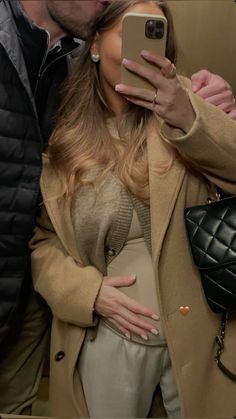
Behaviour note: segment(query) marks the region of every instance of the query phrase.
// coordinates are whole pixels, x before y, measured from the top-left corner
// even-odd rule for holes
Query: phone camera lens
[[[164,22],[160,20],[159,20],[151,19],[153,20],[148,20],[145,25],[145,34],[147,38],[154,39],[159,39],[163,38],[164,34],[165,27],[164,26]]]

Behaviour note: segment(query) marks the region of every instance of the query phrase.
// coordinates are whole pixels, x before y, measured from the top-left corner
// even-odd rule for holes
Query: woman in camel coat
[[[231,194],[236,194],[236,124],[221,111],[206,103],[182,86],[187,83],[172,74],[173,66],[165,59],[152,54],[150,58],[162,71],[162,75],[155,79],[157,94],[153,100],[153,91],[146,93],[122,86],[116,88],[130,101],[152,110],[158,114],[158,131],[155,124],[148,125],[146,144],[149,180],[150,224],[151,251],[160,319],[167,345],[177,389],[182,417],[232,417],[236,415],[236,383],[227,378],[218,368],[214,360],[214,340],[220,325],[220,317],[209,309],[204,296],[198,272],[192,261],[184,224],[184,211],[186,207],[207,202],[208,197],[214,194],[213,183]],[[101,296],[107,277],[93,264],[84,262],[85,258],[99,241],[99,234],[92,235],[89,224],[81,222],[76,227],[73,218],[74,197],[66,194],[57,167],[52,166],[50,154],[44,157],[44,166],[41,184],[44,203],[32,243],[32,265],[35,288],[46,300],[53,312],[51,348],[50,399],[52,416],[89,417],[90,413],[78,366],[81,360],[80,351],[84,351],[86,335],[96,342],[97,337],[92,332],[100,333],[96,322],[106,316],[102,309]],[[223,360],[229,369],[236,370],[235,348],[236,344],[236,318],[232,317],[228,325],[225,350]],[[88,185],[80,196],[80,211],[89,211],[90,198]],[[92,46],[91,53],[100,54],[102,64],[104,48],[97,40]],[[99,204],[109,212],[106,195],[99,194]],[[106,357],[105,364],[114,376],[119,373]],[[144,75],[145,69],[125,63],[131,70]],[[93,380],[98,390],[102,384],[95,368]],[[123,283],[127,287],[133,284],[134,279],[126,276]],[[79,237],[88,231],[91,240],[84,241]],[[144,76],[154,82],[153,72],[147,71]],[[107,72],[96,64],[101,78]],[[104,353],[98,353],[98,362],[104,362]],[[116,249],[107,248],[104,253],[113,251],[116,258]],[[141,12],[148,12],[148,6],[142,5]],[[147,312],[146,317],[153,318],[154,312]],[[69,93],[65,101],[67,108],[70,98]],[[169,84],[164,87],[164,79],[168,79]],[[127,101],[117,92],[117,98]],[[122,355],[117,352],[117,361]],[[164,92],[167,103],[163,102]],[[93,376],[93,371],[86,371]],[[109,94],[105,97],[109,102]]]

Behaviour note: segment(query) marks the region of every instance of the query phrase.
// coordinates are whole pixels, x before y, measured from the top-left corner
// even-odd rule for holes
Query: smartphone
[[[161,15],[134,13],[128,13],[123,17],[122,26],[122,59],[126,58],[137,62],[148,67],[158,69],[155,65],[147,62],[145,59],[141,57],[140,52],[144,49],[153,51],[165,57],[167,34],[167,19]],[[152,88],[155,89],[148,81],[126,69],[122,64],[121,66],[121,83],[136,87]]]

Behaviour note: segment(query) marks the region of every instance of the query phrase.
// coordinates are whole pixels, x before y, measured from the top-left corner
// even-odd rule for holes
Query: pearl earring
[[[91,60],[95,63],[96,63],[100,61],[100,55],[98,54],[91,53]]]

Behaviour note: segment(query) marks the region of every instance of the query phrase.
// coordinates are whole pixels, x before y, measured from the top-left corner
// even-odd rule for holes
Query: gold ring
[[[158,105],[158,103],[156,99],[157,99],[158,89],[159,88],[157,88],[152,102],[153,106]]]
[[[166,75],[166,78],[174,78],[176,75],[176,66],[173,64],[172,64],[170,73]]]

